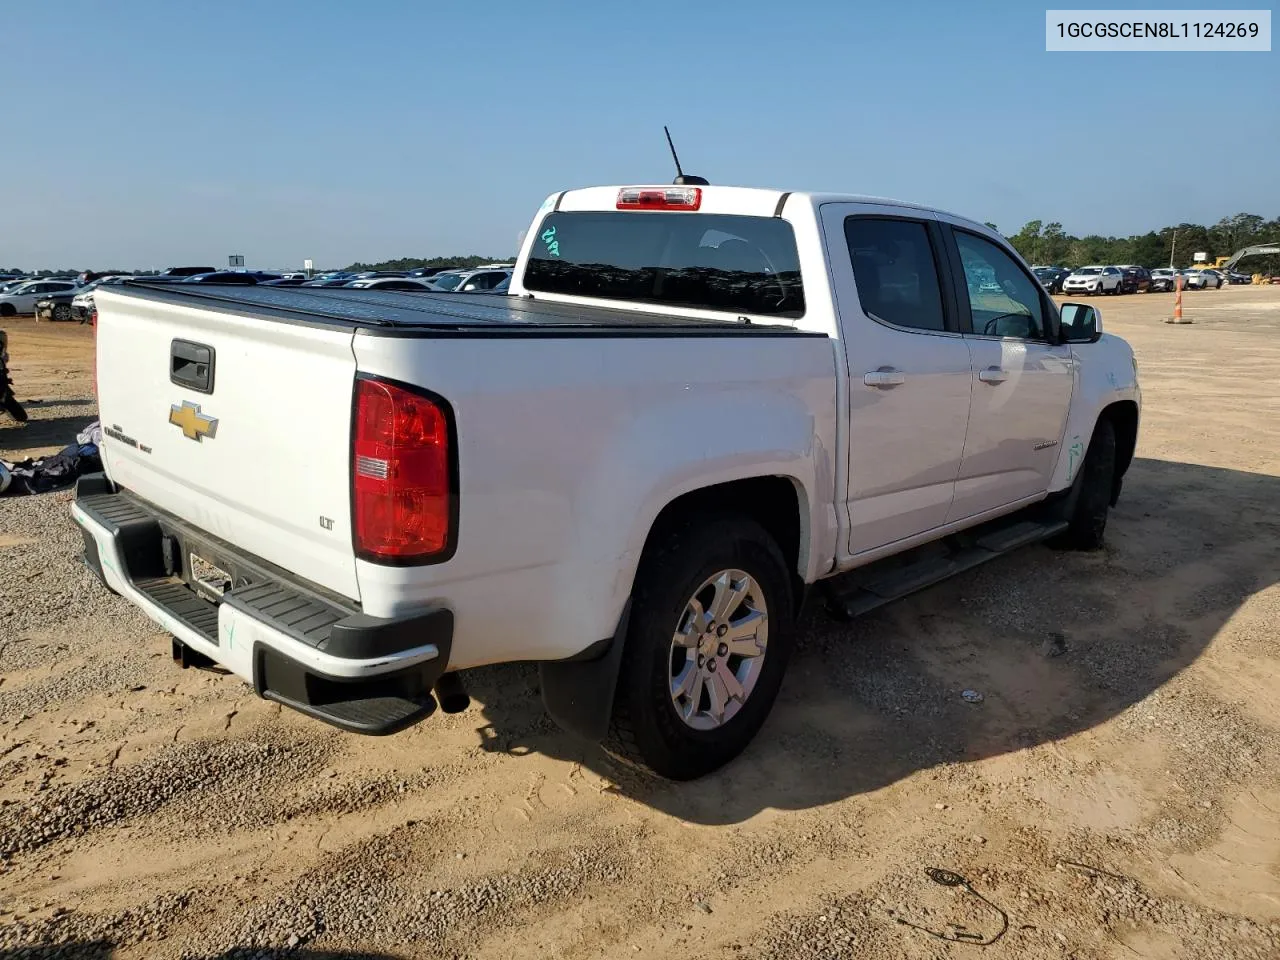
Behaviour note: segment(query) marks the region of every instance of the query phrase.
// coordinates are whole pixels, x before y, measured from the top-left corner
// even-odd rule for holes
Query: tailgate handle
[[[174,339],[171,344],[170,379],[172,383],[203,393],[213,393],[214,380],[215,350],[209,346],[189,341]]]

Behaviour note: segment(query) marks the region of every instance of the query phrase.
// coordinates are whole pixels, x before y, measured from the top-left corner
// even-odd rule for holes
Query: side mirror
[[[1102,331],[1100,313],[1093,305],[1068,302],[1060,306],[1061,325],[1061,343],[1094,343],[1100,338]]]

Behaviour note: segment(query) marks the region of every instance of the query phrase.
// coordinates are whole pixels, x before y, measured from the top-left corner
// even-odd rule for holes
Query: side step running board
[[[829,613],[840,619],[851,619],[1022,547],[1043,541],[1064,532],[1069,525],[1064,521],[1010,520],[1005,518],[857,569],[824,582]]]

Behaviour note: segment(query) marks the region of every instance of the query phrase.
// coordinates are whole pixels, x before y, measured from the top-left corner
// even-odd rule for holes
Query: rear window
[[[606,212],[556,212],[545,217],[537,231],[524,276],[524,287],[534,291],[780,317],[801,318],[805,309],[797,249],[791,224],[779,218],[686,213]]]

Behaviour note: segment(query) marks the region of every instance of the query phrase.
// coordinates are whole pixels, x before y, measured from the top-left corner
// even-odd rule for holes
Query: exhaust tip
[[[470,698],[457,672],[444,673],[435,683],[434,692],[442,711],[447,714],[454,714],[464,712],[470,705]]]

